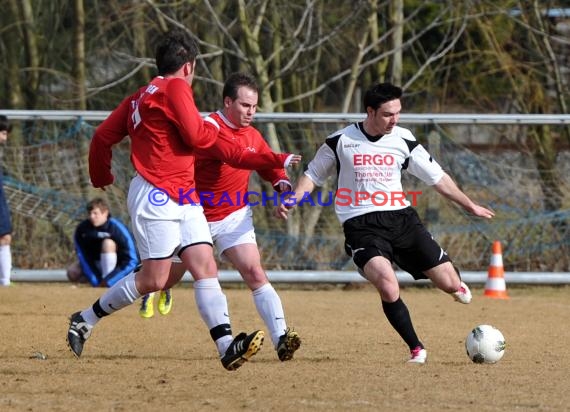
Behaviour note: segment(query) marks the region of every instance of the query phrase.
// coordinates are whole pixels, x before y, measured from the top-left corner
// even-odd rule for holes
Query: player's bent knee
[[[267,277],[259,278],[246,278],[248,277],[241,275],[244,280],[246,284],[251,291],[254,291],[269,283],[269,281]]]
[[[379,256],[383,256],[378,249],[373,247],[367,247],[358,250],[353,254],[352,258],[357,267],[364,268],[367,262],[373,258]]]
[[[76,282],[74,283],[80,282],[80,281],[83,276],[81,269],[75,264],[68,266],[66,274],[70,282]]]
[[[435,283],[437,287],[445,292],[450,293],[457,291],[460,286],[461,279],[460,281],[459,271],[449,262],[440,265],[427,271],[426,270],[426,275]]]
[[[106,253],[112,253],[117,251],[117,247],[115,242],[111,239],[104,239],[102,243],[101,250],[101,252]]]
[[[137,288],[139,292],[144,291],[144,295],[145,294],[153,292],[156,292],[160,290],[166,289],[168,278],[164,279],[158,279],[146,277],[137,282]]]

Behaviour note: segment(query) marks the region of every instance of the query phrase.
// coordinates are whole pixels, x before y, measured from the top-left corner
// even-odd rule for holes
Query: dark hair
[[[0,115],[0,131],[4,131],[11,132],[12,126],[9,121],[6,115]]]
[[[174,73],[178,70],[185,64],[194,62],[198,54],[198,47],[196,43],[186,31],[175,29],[166,33],[156,49],[155,58],[159,75],[166,75]]]
[[[93,209],[97,208],[101,210],[102,211],[108,211],[109,213],[109,206],[107,202],[102,198],[96,198],[88,202],[86,208],[87,212],[91,212]]]
[[[379,83],[369,88],[365,93],[363,100],[363,104],[365,111],[369,107],[375,110],[379,108],[383,104],[389,101],[400,99],[402,95],[402,89],[389,83]]]
[[[234,101],[237,97],[237,92],[240,87],[248,87],[258,93],[258,85],[255,79],[252,75],[245,73],[237,72],[230,75],[225,82],[223,90],[223,98],[229,97]]]

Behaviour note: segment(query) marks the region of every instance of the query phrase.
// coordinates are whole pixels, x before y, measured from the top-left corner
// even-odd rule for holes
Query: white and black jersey
[[[402,170],[406,170],[429,185],[434,185],[442,178],[444,173],[441,167],[417,141],[410,130],[397,126],[393,128],[391,133],[381,136],[370,136],[364,131],[363,122],[350,125],[328,136],[324,144],[320,148],[304,173],[318,186],[322,186],[327,178],[337,171],[338,185],[335,197],[335,211],[341,223],[351,218],[372,212],[398,210],[410,206],[409,196],[403,189],[401,181]]]

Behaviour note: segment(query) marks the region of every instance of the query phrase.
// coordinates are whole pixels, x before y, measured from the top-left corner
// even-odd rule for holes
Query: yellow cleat
[[[172,299],[171,289],[166,289],[168,290],[161,290],[160,293],[158,304],[158,310],[161,315],[167,315],[171,311],[173,303],[173,297]]]
[[[139,310],[139,315],[144,318],[152,318],[154,315],[154,307],[153,303],[154,299],[154,293],[151,293],[144,296],[143,296],[140,309]]]

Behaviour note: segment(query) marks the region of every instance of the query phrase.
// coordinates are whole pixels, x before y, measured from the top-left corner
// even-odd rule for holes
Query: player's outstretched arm
[[[275,210],[275,215],[277,218],[287,220],[289,214],[296,206],[306,193],[310,193],[314,190],[315,186],[314,182],[307,176],[303,175],[299,180],[294,191],[291,196],[287,197],[286,201],[280,204]]]
[[[114,183],[114,177],[111,171],[112,155],[112,147],[125,138],[128,134],[127,122],[130,102],[130,98],[126,98],[121,103],[97,128],[91,141],[89,149],[89,159],[88,157],[90,179],[93,186],[97,188],[103,188]]]
[[[247,148],[237,145],[226,136],[221,134],[215,144],[207,149],[195,149],[194,151],[197,156],[211,157],[222,161],[235,168],[250,170],[266,170],[283,168],[301,163],[302,155],[287,153],[276,153],[270,150],[264,151],[251,151]]]
[[[287,167],[299,164],[301,161],[303,156],[295,154],[291,154],[288,158],[286,162],[285,167]]]
[[[490,219],[495,216],[495,212],[475,203],[463,192],[459,188],[448,174],[444,173],[444,174],[440,181],[434,185],[434,189],[440,194],[456,203],[468,212],[476,216]]]

